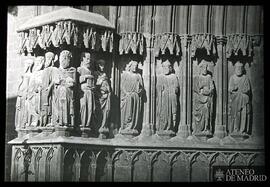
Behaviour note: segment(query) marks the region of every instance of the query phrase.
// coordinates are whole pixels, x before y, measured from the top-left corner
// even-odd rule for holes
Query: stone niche
[[[167,181],[171,182],[194,181],[212,181],[212,166],[220,166],[242,165],[247,166],[264,165],[264,149],[263,140],[253,135],[251,129],[252,103],[250,78],[253,44],[253,39],[246,35],[215,36],[209,33],[188,35],[180,35],[176,33],[163,33],[117,32],[110,22],[100,15],[71,8],[65,8],[35,17],[21,25],[18,30],[20,37],[20,52],[25,63],[25,69],[19,86],[16,107],[15,128],[19,136],[8,143],[12,145],[11,181]],[[241,42],[240,48],[235,48],[235,41]]]

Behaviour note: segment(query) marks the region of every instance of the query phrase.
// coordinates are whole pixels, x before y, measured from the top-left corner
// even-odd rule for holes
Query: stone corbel
[[[166,50],[168,50],[169,51],[171,55],[180,55],[181,51],[181,48],[180,39],[178,35],[173,33],[164,33],[160,34],[157,34],[153,36],[154,48],[154,52],[155,56],[159,56],[161,51],[161,54],[165,54]]]
[[[214,35],[206,33],[202,33],[204,34],[198,34],[192,35],[191,48],[191,56],[194,57],[197,50],[197,49],[201,49],[205,48],[207,52],[207,55],[211,55],[211,54],[215,55],[217,50],[216,49],[216,39]]]
[[[130,50],[133,54],[138,54],[143,55],[143,54],[145,51],[145,39],[142,33],[132,32],[126,32],[120,34],[121,38],[119,44],[119,53],[120,55],[124,54],[128,54]]]
[[[234,34],[232,35],[228,35],[227,38],[226,53],[226,57],[229,58],[233,55],[236,56],[237,56],[240,49],[243,55],[243,56],[247,56],[248,54],[249,58],[252,54],[253,50],[253,43],[251,38],[252,37],[246,34]]]

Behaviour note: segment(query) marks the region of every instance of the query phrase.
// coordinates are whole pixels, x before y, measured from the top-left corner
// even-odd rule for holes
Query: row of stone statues
[[[71,66],[72,55],[70,51],[65,50],[60,53],[59,62],[59,68],[54,66],[55,56],[53,52],[47,52],[45,56],[29,57],[26,61],[25,69],[18,90],[18,95],[16,107],[16,116],[15,123],[18,130],[26,128],[47,127],[55,127],[59,126],[70,127],[75,127],[76,99],[78,99],[79,107],[79,126],[83,133],[94,132],[103,138],[108,138],[111,108],[111,91],[110,82],[104,70],[106,62],[102,59],[97,60],[95,67],[90,53],[84,51],[81,55],[81,64],[77,69]],[[127,65],[121,77],[120,110],[120,127],[119,132],[122,134],[135,136],[140,133],[142,123],[144,87],[142,76],[138,71],[138,62],[131,60]],[[155,130],[158,135],[163,136],[172,136],[176,135],[177,119],[179,112],[179,96],[181,92],[178,78],[174,72],[173,68],[169,60],[165,60],[162,64],[163,73],[157,77],[156,90],[156,119]],[[199,75],[195,76],[193,82],[193,118],[192,131],[194,135],[199,135],[211,136],[213,133],[213,112],[215,87],[213,79],[208,70],[208,63],[203,59],[199,65],[200,69]],[[250,131],[250,84],[248,79],[244,72],[243,64],[238,61],[235,65],[235,74],[230,78],[229,85],[229,123],[228,132],[231,134],[241,135],[242,134],[247,135]]]
[[[75,91],[77,85],[76,74],[79,75],[80,90],[77,94],[80,99],[80,128],[93,129],[96,123],[102,124],[98,131],[106,137],[108,133],[108,121],[110,110],[110,97],[111,91],[108,78],[104,71],[105,61],[101,59],[98,62],[98,70],[95,70],[91,62],[90,53],[82,53],[81,60],[81,66],[78,68],[70,67],[72,56],[71,52],[65,50],[60,53],[59,62],[59,68],[54,67],[54,63],[55,55],[51,52],[47,52],[44,59],[44,56],[31,57],[26,60],[26,68],[22,77],[18,90],[18,95],[16,107],[16,115],[15,119],[16,129],[23,129],[29,127],[49,127],[60,126],[75,127]]]

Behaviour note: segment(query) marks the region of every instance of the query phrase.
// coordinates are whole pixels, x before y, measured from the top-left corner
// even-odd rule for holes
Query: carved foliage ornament
[[[143,35],[144,34],[133,32],[125,32],[127,33],[122,33],[120,34],[121,38],[119,42],[119,53],[120,55],[124,54],[128,54],[130,50],[133,54],[138,54],[142,55],[144,53],[145,49],[145,39]]]
[[[216,48],[216,39],[214,35],[206,33],[202,34],[198,34],[192,35],[191,48],[191,56],[194,57],[197,49],[201,49],[205,48],[207,52],[207,55],[210,55],[212,53],[214,55],[215,55],[217,51]]]
[[[159,56],[160,52],[162,53],[160,54],[165,54],[166,50],[168,50],[172,56],[172,54],[179,55],[180,55],[181,51],[181,47],[180,38],[177,34],[169,33],[163,33],[161,34],[157,34],[153,37],[154,39],[154,50],[155,56]]]
[[[84,44],[85,48],[89,48],[95,50],[99,50],[100,48],[104,51],[112,52],[113,48],[113,31],[106,30],[101,33],[97,32],[93,28],[89,27],[83,27],[78,25],[72,21],[60,21],[55,24],[55,26],[51,25],[43,25],[40,29],[36,28],[31,29],[19,33],[20,40],[19,51],[21,54],[25,51],[29,52],[33,52],[33,49],[39,45],[41,49],[45,49],[51,46],[58,47],[65,42],[67,45],[71,45],[81,47],[81,44]]]
[[[232,35],[228,35],[227,37],[226,54],[227,58],[231,57],[233,55],[237,56],[240,49],[243,55],[243,56],[247,56],[248,54],[249,58],[252,54],[253,50],[253,44],[251,36],[244,34],[236,34]]]

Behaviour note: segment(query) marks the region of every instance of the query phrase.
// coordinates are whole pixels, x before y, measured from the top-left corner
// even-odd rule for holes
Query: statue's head
[[[86,67],[89,68],[91,67],[91,54],[88,52],[85,52],[81,53],[81,65]]]
[[[47,52],[45,55],[45,68],[50,67],[48,66],[53,66],[54,58],[55,57],[54,53],[50,52]]]
[[[201,75],[202,74],[203,75],[207,75],[208,73],[208,64],[206,60],[205,62],[204,58],[199,65]]]
[[[97,62],[99,69],[99,70],[103,72],[105,68],[105,60],[101,59],[100,58]]]
[[[137,72],[138,66],[138,62],[133,60],[131,62],[130,60],[129,67],[129,71],[134,72],[134,73]]]
[[[170,74],[172,70],[172,66],[169,60],[168,59],[166,60],[162,63],[163,73],[166,75]]]
[[[63,50],[60,54],[59,60],[60,64],[60,67],[64,69],[68,68],[70,65],[71,60],[72,56],[71,52],[67,50]]]
[[[238,61],[237,63],[236,61],[235,68],[235,74],[238,76],[242,76],[243,72],[244,69],[243,64]]]
[[[33,71],[38,71],[42,69],[44,65],[45,59],[43,56],[39,56],[35,58],[34,64]]]
[[[34,57],[30,57],[28,58],[24,61],[25,65],[24,68],[25,68],[24,72],[26,73],[27,72],[32,72],[32,70],[34,63],[34,59],[35,61]]]

